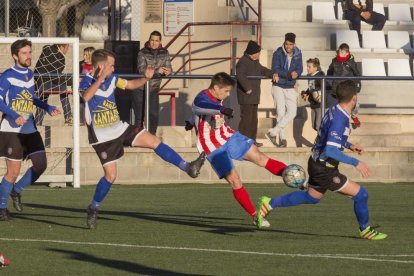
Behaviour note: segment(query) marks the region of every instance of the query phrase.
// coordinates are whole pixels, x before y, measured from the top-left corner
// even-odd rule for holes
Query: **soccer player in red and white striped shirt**
[[[261,167],[264,167],[273,174],[281,176],[283,171],[287,166],[283,163],[270,158],[262,152],[254,145],[255,141],[247,137],[232,129],[226,124],[224,116],[233,117],[233,110],[223,106],[223,100],[229,96],[236,82],[227,74],[223,72],[214,75],[211,81],[209,88],[201,91],[196,97],[192,105],[194,124],[196,128],[197,136],[197,147],[200,152],[204,152],[219,178],[224,178],[232,187],[234,197],[252,218],[254,219],[256,212],[249,195],[243,186],[242,182],[234,166],[232,159],[237,160],[246,160],[254,163]]]

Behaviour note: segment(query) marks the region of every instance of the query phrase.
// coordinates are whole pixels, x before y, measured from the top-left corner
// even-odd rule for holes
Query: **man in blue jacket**
[[[277,124],[264,135],[276,146],[281,147],[287,147],[285,129],[290,122],[294,119],[296,115],[298,94],[294,88],[297,78],[302,74],[303,68],[301,51],[296,46],[295,41],[296,35],[292,33],[287,33],[285,36],[285,43],[274,52],[272,60],[272,69],[277,75],[276,81],[273,84],[272,89],[272,93],[277,113]],[[277,143],[276,137],[279,136],[279,143]]]

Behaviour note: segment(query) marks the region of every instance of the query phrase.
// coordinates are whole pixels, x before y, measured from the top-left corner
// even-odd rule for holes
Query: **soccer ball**
[[[284,182],[288,187],[295,188],[301,188],[305,185],[306,179],[306,173],[304,169],[304,168],[299,165],[295,164],[292,164],[287,166],[283,172],[282,177]]]

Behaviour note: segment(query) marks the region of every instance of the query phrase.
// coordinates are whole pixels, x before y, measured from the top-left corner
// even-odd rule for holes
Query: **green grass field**
[[[414,275],[414,184],[368,184],[371,224],[381,224],[380,230],[390,236],[384,241],[370,241],[357,238],[357,223],[354,217],[352,200],[329,192],[319,205],[293,207],[275,210],[268,216],[272,227],[267,230],[256,230],[251,221],[233,198],[230,188],[225,184],[209,185],[198,185],[114,186],[102,206],[96,231],[85,228],[85,210],[94,192],[94,187],[55,189],[38,186],[26,190],[23,195],[24,209],[23,213],[15,213],[9,202],[14,218],[12,222],[0,222],[0,249],[10,260],[10,266],[0,269],[0,275],[119,275],[134,274],[157,275],[361,275]],[[282,185],[262,184],[246,184],[247,189],[256,203],[259,195],[279,195],[293,190]]]

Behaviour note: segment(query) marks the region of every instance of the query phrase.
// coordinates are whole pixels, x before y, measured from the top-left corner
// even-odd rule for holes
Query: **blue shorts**
[[[255,141],[243,135],[236,131],[224,145],[217,149],[207,156],[207,159],[220,179],[226,176],[234,167],[232,159],[237,160],[242,160],[245,155]]]

